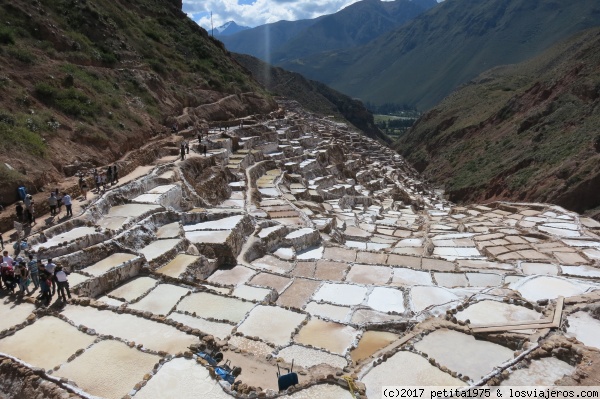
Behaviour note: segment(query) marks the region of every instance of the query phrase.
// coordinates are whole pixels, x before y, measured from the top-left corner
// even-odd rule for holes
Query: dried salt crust
[[[170,319],[183,324],[191,328],[200,330],[206,334],[212,335],[220,339],[224,339],[231,334],[233,327],[231,324],[215,322],[196,317],[176,312],[172,312],[168,317]]]
[[[108,293],[109,296],[121,299],[127,302],[131,302],[135,300],[143,295],[156,286],[158,281],[150,277],[141,276],[133,279]]]
[[[304,346],[294,344],[280,350],[277,356],[283,358],[285,362],[290,363],[294,360],[294,365],[297,365],[301,367],[308,368],[322,364],[326,364],[340,369],[346,367],[348,362],[344,357],[326,352],[318,349],[308,348]]]
[[[279,346],[288,344],[291,340],[291,336],[295,329],[306,319],[306,315],[294,312],[277,307],[259,305],[252,310],[248,316],[239,327],[237,331],[247,336],[257,336],[263,340]],[[268,319],[268,327],[264,322]]]
[[[170,284],[159,284],[143,298],[134,304],[128,306],[129,308],[144,311],[148,311],[158,315],[167,315],[180,300],[185,295],[191,290]]]
[[[33,304],[23,303],[18,304],[11,302],[0,301],[0,331],[2,331],[9,328],[20,324],[26,321],[27,318],[36,308]]]
[[[237,323],[244,319],[246,315],[255,305],[253,302],[247,302],[234,298],[222,296],[204,292],[198,292],[185,297],[178,305],[176,309],[181,312],[185,312],[194,313],[198,316],[204,318],[210,318],[218,320],[226,320],[235,323]]]
[[[501,386],[553,386],[556,381],[567,375],[571,375],[575,371],[574,367],[565,362],[552,357],[548,357],[532,361],[528,367],[514,370],[506,380],[502,381]]]

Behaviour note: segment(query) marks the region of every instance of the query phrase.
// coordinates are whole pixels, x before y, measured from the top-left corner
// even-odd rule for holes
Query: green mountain
[[[386,143],[391,141],[375,124],[373,115],[362,103],[334,90],[319,82],[309,80],[297,73],[287,71],[281,68],[271,66],[252,56],[233,53],[234,58],[243,66],[251,72],[255,79],[274,94],[296,100],[308,110],[325,115],[330,115],[349,122],[362,131],[368,136]]]
[[[274,65],[281,64],[287,60],[294,59],[329,50],[347,49],[362,45],[418,16],[426,10],[436,5],[435,0],[420,0],[416,1],[406,0],[383,1],[377,0],[362,0],[347,7],[334,14],[324,16],[314,19],[289,22],[283,21],[264,25],[228,36],[219,38],[230,51],[252,55]]]
[[[298,72],[309,78],[320,81],[344,93],[376,104],[395,103],[426,110],[432,107],[459,86],[494,66],[522,62],[577,32],[600,24],[600,3],[596,0],[447,0],[402,26],[381,36],[364,46],[343,51],[337,50],[289,60],[278,65],[284,68]]]
[[[521,64],[492,69],[449,96],[437,106],[422,116],[408,133],[395,144],[395,148],[432,181],[445,187],[453,201],[480,201],[501,199],[552,202],[578,212],[585,212],[600,216],[600,70],[600,29],[596,28],[578,34],[571,39],[554,46],[539,56]]]

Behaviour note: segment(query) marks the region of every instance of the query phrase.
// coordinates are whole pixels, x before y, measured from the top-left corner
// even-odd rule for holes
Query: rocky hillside
[[[347,120],[370,137],[390,144],[390,139],[376,126],[373,115],[361,102],[336,91],[321,83],[307,79],[297,73],[287,71],[281,68],[271,66],[252,56],[233,53],[234,58],[251,72],[255,79],[274,94],[292,99],[297,101],[308,110],[326,115],[331,115],[338,118]]]
[[[17,184],[24,184],[34,192],[49,183],[75,172],[78,165],[105,165],[154,136],[164,132],[186,108],[195,108],[220,101],[221,106],[207,108],[202,112],[187,112],[198,117],[187,122],[199,123],[272,110],[277,106],[260,85],[228,55],[221,43],[213,39],[181,11],[181,2],[152,0],[61,0],[35,1],[15,0],[0,3],[0,144],[3,156],[0,172],[0,203],[5,204],[15,201]]]
[[[344,93],[378,105],[391,102],[427,111],[459,86],[492,67],[525,61],[577,32],[600,25],[600,3],[596,0],[447,0],[402,26],[381,36],[364,46],[343,51],[338,50],[286,61],[277,65],[286,69],[298,72],[309,78],[320,81]]]
[[[552,202],[576,211],[600,214],[600,107],[600,29],[592,29],[552,48],[540,56],[522,64],[491,70],[451,95],[421,118],[404,138],[395,144],[396,148],[431,180],[446,187],[453,201],[488,201],[499,199]]]

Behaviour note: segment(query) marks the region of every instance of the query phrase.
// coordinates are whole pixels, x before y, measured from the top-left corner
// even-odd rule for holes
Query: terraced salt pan
[[[189,292],[189,289],[174,285],[168,284],[161,284],[156,287],[147,295],[139,301],[127,307],[143,311],[148,311],[154,314],[161,315],[167,315],[180,299]]]
[[[563,278],[546,276],[533,276],[521,280],[515,284],[511,284],[510,288],[515,289],[520,292],[523,297],[530,301],[536,301],[542,299],[555,299],[561,296],[567,297],[579,295],[588,290],[589,286],[581,283]]]
[[[180,239],[166,239],[155,241],[143,248],[138,251],[145,256],[148,261],[151,261],[161,256],[165,253],[173,249],[180,243]]]
[[[404,297],[402,291],[393,288],[375,287],[368,297],[367,305],[375,310],[382,312],[393,312],[402,313],[405,311],[404,302]]]
[[[410,301],[412,309],[416,312],[420,312],[432,306],[437,306],[449,303],[450,302],[456,301],[460,298],[450,291],[446,289],[438,287],[416,286],[410,289]]]
[[[34,305],[27,303],[16,304],[11,302],[6,302],[2,301],[0,304],[0,331],[4,330],[22,323],[26,321],[27,317],[37,308]]]
[[[70,242],[83,237],[96,233],[96,228],[84,226],[85,227],[78,227],[63,233],[57,235],[52,237],[45,242],[39,244],[32,247],[33,250],[38,250],[44,248],[50,248],[56,246],[65,242]]]
[[[176,358],[163,365],[160,369],[134,397],[138,399],[162,399],[168,397],[183,399],[194,399],[198,398],[211,399],[228,399],[232,397],[225,393],[217,381],[210,377],[208,370],[192,360],[181,358]]]
[[[392,268],[383,266],[365,265],[358,264],[351,267],[346,277],[346,281],[363,284],[386,285],[390,279],[392,272]]]
[[[577,276],[587,277],[600,278],[600,269],[592,267],[586,266],[561,266],[562,274]]]
[[[567,332],[567,336],[573,336],[583,343],[584,345],[600,349],[600,320],[594,318],[586,312],[579,311],[568,316],[569,326]]]
[[[68,276],[68,280],[71,288],[76,286],[90,279],[90,277],[82,274],[81,273],[73,272]]]
[[[220,339],[224,339],[231,334],[233,327],[232,325],[225,323],[215,322],[192,316],[176,312],[172,312],[168,317],[168,318],[194,329],[197,329],[207,334],[212,335]]]
[[[391,285],[405,286],[422,285],[433,285],[433,281],[429,272],[419,271],[403,268],[394,268],[392,280]]]
[[[244,217],[244,215],[236,215],[221,219],[189,225],[186,225],[183,227],[185,232],[197,231],[202,230],[230,230],[234,228]]]
[[[46,316],[12,335],[0,340],[0,352],[12,355],[36,367],[51,369],[62,364],[79,349],[84,349],[94,342],[95,337],[85,334],[69,324],[55,317]]]
[[[253,302],[245,302],[238,299],[211,294],[212,293],[199,292],[186,297],[181,301],[177,307],[177,311],[195,313],[197,317],[210,318],[221,320],[225,320],[236,323],[242,320],[246,315],[255,305]]]
[[[151,289],[157,284],[157,280],[149,277],[139,277],[132,280],[112,291],[107,294],[125,301],[130,302],[138,298],[147,292]]]
[[[263,288],[255,287],[242,284],[243,285],[239,285],[233,290],[232,295],[241,298],[248,300],[257,301],[263,301],[271,292],[271,290]]]
[[[416,354],[404,351],[399,351],[384,362],[368,371],[360,380],[366,385],[366,393],[368,398],[380,398],[383,386],[389,386],[391,382],[400,386],[465,386],[466,384],[458,379],[430,364],[426,359]]]
[[[381,331],[365,331],[361,337],[357,347],[351,351],[350,355],[353,362],[357,363],[369,357],[381,349],[393,342],[399,338],[397,334]]]
[[[335,304],[352,306],[353,305],[357,305],[362,303],[367,293],[367,288],[362,286],[346,284],[324,283],[313,297],[313,300],[317,301],[321,300]]]
[[[201,230],[203,231],[196,231],[186,232],[185,236],[190,242],[195,243],[218,244],[222,244],[226,242],[228,238],[231,234],[231,230],[214,231],[206,230],[208,231]]]
[[[133,254],[123,253],[114,253],[100,261],[83,269],[83,271],[90,274],[95,276],[99,276],[104,274],[111,269],[122,264],[131,260],[137,257],[137,256]]]
[[[305,308],[305,311],[312,315],[337,321],[345,321],[351,312],[351,308],[347,307],[339,306],[328,304],[322,304],[314,302],[310,302]]]
[[[348,349],[355,340],[359,333],[359,331],[347,325],[331,322],[321,320],[317,318],[313,318],[307,324],[303,326],[294,338],[294,341],[306,345],[310,345],[328,350],[333,353],[344,355]]]
[[[157,351],[164,351],[168,353],[174,354],[180,351],[185,351],[193,343],[198,343],[197,337],[183,333],[175,328],[164,324],[127,314],[120,314],[105,310],[98,310],[87,307],[69,306],[62,311],[62,314],[77,325],[82,325],[95,330],[100,334],[107,335],[111,335],[140,344],[149,349]]]
[[[469,377],[473,380],[478,380],[493,370],[493,368],[513,358],[513,351],[505,347],[490,342],[477,340],[472,336],[451,330],[441,329],[431,333],[415,344],[415,348],[423,352],[428,354],[430,358],[433,358],[440,364]]]
[[[251,311],[249,315],[239,327],[237,331],[247,336],[257,336],[266,341],[279,346],[287,344],[291,341],[291,335],[297,326],[298,326],[305,320],[306,315],[290,311],[279,307],[265,306],[259,305]]]
[[[184,254],[179,254],[166,265],[158,269],[157,272],[164,275],[172,277],[177,278],[183,273],[187,270],[188,266],[192,264],[197,261],[201,257],[192,255]]]
[[[157,231],[156,234],[157,238],[161,239],[168,238],[174,238],[179,236],[181,226],[179,222],[175,222],[161,226]]]
[[[519,321],[530,321],[534,322],[540,319],[543,315],[531,309],[498,301],[489,300],[485,300],[476,303],[457,313],[456,318],[463,321],[469,319],[472,324],[493,324],[510,323]]]
[[[157,211],[162,208],[160,205],[140,204],[132,203],[111,207],[108,213],[101,218],[97,223],[99,226],[107,229],[116,230],[122,227],[125,222],[131,218],[138,218],[143,215],[150,212]]]
[[[78,387],[93,395],[109,399],[120,399],[131,391],[135,385],[143,379],[144,375],[152,370],[155,363],[159,361],[160,357],[131,348],[119,341],[105,340],[94,345],[73,361],[62,366],[54,375],[75,381]]]
[[[254,277],[250,280],[250,284],[268,287],[272,288],[280,294],[283,292],[290,282],[292,280],[289,278],[267,273],[260,273]]]
[[[518,369],[511,373],[509,377],[500,384],[502,386],[554,386],[556,381],[567,375],[571,375],[575,371],[574,367],[565,362],[552,357],[548,357],[535,360],[526,368]]]
[[[241,350],[246,351],[255,355],[256,356],[265,358],[273,352],[273,348],[265,343],[261,341],[257,341],[253,340],[240,336],[232,336],[228,341],[229,346],[232,346]]]
[[[235,285],[242,284],[248,281],[256,272],[256,271],[247,267],[238,265],[230,269],[220,269],[215,271],[207,280],[208,282],[225,285]]]
[[[299,260],[303,260],[320,259],[323,257],[324,249],[325,248],[321,246],[321,247],[310,249],[297,253],[296,258]]]
[[[279,351],[277,357],[283,358],[285,362],[290,363],[294,360],[294,365],[307,368],[322,364],[326,364],[336,368],[342,368],[346,367],[348,362],[344,357],[325,352],[317,349],[309,348],[299,345],[293,344]]]

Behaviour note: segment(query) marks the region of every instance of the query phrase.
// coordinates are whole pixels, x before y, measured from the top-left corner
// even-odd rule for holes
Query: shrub
[[[0,44],[13,44],[15,43],[14,38],[14,34],[12,30],[6,26],[0,26]]]

